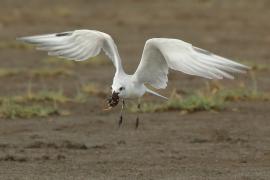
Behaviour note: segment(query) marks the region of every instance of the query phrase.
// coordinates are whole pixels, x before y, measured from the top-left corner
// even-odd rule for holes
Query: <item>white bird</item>
[[[116,46],[111,36],[105,33],[93,30],[77,30],[66,32],[17,38],[19,40],[36,45],[38,50],[48,51],[49,56],[50,55],[77,61],[83,61],[98,55],[102,49],[112,61],[116,69],[112,85],[112,98],[108,101],[111,107],[118,105],[119,97],[122,99],[122,107],[120,115],[119,125],[122,125],[122,112],[125,104],[124,100],[128,98],[140,98],[147,92],[166,99],[167,98],[151,90],[144,85],[148,84],[157,89],[162,89],[166,88],[168,80],[168,73],[169,69],[177,70],[190,75],[194,75],[210,79],[220,79],[227,78],[231,79],[235,78],[229,73],[244,73],[249,67],[219,56],[202,49],[195,47],[188,43],[178,39],[160,38],[153,38],[146,41],[141,60],[137,69],[133,75],[126,74],[122,66],[121,60]],[[137,116],[136,123],[137,128],[140,120]],[[138,104],[138,108],[140,108],[140,104]]]

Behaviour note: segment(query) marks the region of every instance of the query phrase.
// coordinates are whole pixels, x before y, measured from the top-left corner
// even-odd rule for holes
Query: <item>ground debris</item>
[[[70,149],[83,150],[87,150],[88,148],[85,144],[81,143],[73,142],[66,140],[65,141],[59,142],[49,142],[37,141],[26,146],[26,148],[37,149],[47,148],[58,149]]]
[[[24,162],[28,161],[27,157],[20,156],[16,155],[7,154],[5,155],[1,157],[0,156],[0,161],[9,161],[20,162]]]

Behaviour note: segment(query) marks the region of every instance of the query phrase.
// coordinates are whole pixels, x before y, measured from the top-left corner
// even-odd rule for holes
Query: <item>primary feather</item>
[[[234,72],[243,73],[248,68],[247,66],[240,64],[216,55],[209,52],[200,48],[194,47],[190,44],[183,41],[176,39],[158,38],[154,38],[148,40],[145,45],[140,64],[137,69],[133,76],[138,82],[143,83],[148,83],[154,87],[159,89],[166,88],[168,79],[167,75],[169,68],[188,74],[193,75],[199,76],[210,79],[218,79],[227,78],[231,79],[235,78],[229,73],[236,73]]]
[[[102,32],[91,30],[76,30],[72,31],[52,34],[24,37],[17,39],[19,40],[36,45],[38,50],[47,51],[50,56],[56,56],[72,60],[79,61],[83,61],[95,56],[97,56],[100,52],[102,48],[106,54],[112,61],[115,67],[117,72],[122,71],[121,60],[116,46],[111,36]]]

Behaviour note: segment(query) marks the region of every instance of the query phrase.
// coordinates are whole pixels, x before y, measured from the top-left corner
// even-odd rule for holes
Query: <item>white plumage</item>
[[[149,84],[155,88],[160,89],[166,88],[168,79],[167,75],[170,68],[191,75],[199,76],[210,79],[221,79],[226,78],[233,79],[232,73],[244,73],[249,67],[211,53],[205,50],[195,47],[188,43],[177,39],[159,38],[148,39],[145,45],[140,63],[136,71],[133,75],[128,75],[124,72],[119,54],[116,46],[110,35],[102,32],[91,30],[76,30],[74,31],[44,35],[34,36],[19,38],[19,40],[36,45],[38,50],[48,51],[48,54],[52,56],[56,56],[72,60],[79,61],[86,60],[99,54],[102,48],[112,61],[116,69],[116,72],[113,81],[112,88],[112,92],[117,94],[122,98],[139,98],[146,92],[154,94],[158,96],[162,96],[146,88],[145,84]]]

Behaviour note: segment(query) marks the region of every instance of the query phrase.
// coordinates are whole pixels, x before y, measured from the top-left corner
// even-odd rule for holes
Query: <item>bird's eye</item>
[[[119,90],[121,91],[125,89],[124,87],[120,87]]]

